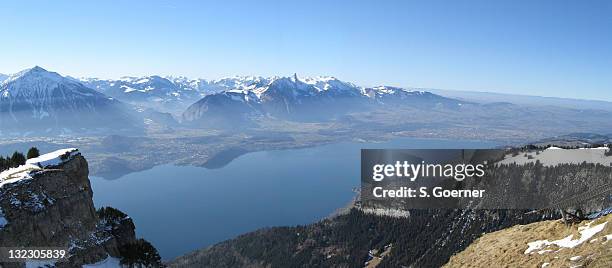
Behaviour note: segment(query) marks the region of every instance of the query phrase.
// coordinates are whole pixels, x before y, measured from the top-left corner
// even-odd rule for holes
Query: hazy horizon
[[[0,73],[8,74],[38,65],[48,70],[75,77],[113,78],[152,75],[215,79],[237,75],[272,76],[331,76],[366,87],[380,85],[498,93],[612,101],[609,91],[612,87],[612,36],[608,33],[612,25],[612,3],[605,1],[494,1],[471,0],[459,3],[438,1],[310,1],[301,3],[277,1],[227,1],[221,2],[195,1],[137,1],[126,3],[119,1],[91,2],[69,1],[49,2],[45,1],[0,3],[6,26],[3,41],[0,45]]]

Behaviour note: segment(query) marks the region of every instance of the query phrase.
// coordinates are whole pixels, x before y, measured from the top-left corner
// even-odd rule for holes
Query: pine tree
[[[27,153],[27,159],[30,159],[35,158],[40,156],[40,152],[39,151],[36,147],[33,147],[29,149]]]
[[[15,151],[11,157],[11,165],[14,167],[16,167],[20,165],[24,165],[26,162],[26,158],[23,153],[22,153]]]
[[[143,239],[139,239],[134,242],[125,245],[120,248],[120,253],[122,257],[121,264],[130,267],[161,267],[162,265],[160,256],[156,248],[147,241]]]
[[[10,164],[9,166],[9,161],[2,156],[0,156],[0,172],[9,168]]]

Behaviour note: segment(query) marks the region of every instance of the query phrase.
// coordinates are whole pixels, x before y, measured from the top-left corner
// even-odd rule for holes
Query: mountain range
[[[216,80],[190,79],[183,77],[164,77],[156,76],[134,77],[124,77],[118,80],[105,80],[93,78],[83,78],[78,80],[86,86],[127,103],[142,107],[146,107],[178,115],[183,114],[182,119],[186,121],[197,121],[200,116],[215,115],[219,113],[225,116],[229,113],[238,111],[249,114],[272,115],[278,117],[295,119],[314,118],[324,118],[337,112],[359,109],[361,105],[369,102],[390,103],[402,102],[420,97],[433,101],[440,96],[421,91],[415,91],[392,87],[382,87],[365,88],[330,77],[299,78],[295,75],[291,77],[279,77],[235,76]],[[235,106],[236,107],[220,107],[216,104]],[[445,99],[444,103],[451,103],[450,99]]]
[[[266,85],[276,78],[267,78],[251,76],[239,76],[224,78],[216,80],[196,79],[192,79],[182,76],[176,77],[170,76],[164,77],[153,75],[154,76],[132,77],[123,77],[119,79],[109,79],[87,78],[73,79],[82,83],[86,86],[123,101],[138,106],[152,108],[163,112],[167,112],[179,115],[190,105],[208,95],[234,89],[247,90],[261,87]]]
[[[124,77],[118,80],[105,80],[93,78],[83,78],[79,80],[83,84],[100,92],[126,102],[141,106],[154,108],[164,112],[179,114],[185,111],[183,118],[187,121],[197,120],[197,116],[205,110],[214,115],[219,107],[211,107],[214,103],[219,102],[225,105],[232,103],[237,106],[234,110],[243,110],[259,114],[267,114],[293,118],[300,117],[301,111],[304,107],[311,108],[318,105],[326,107],[325,116],[329,115],[330,104],[341,104],[342,101],[351,100],[350,106],[356,104],[351,102],[358,99],[362,102],[396,103],[420,97],[433,101],[439,100],[448,104],[458,102],[426,92],[384,86],[369,88],[365,88],[331,77],[299,78],[295,75],[291,77],[279,77],[235,76],[216,80],[194,79],[189,79],[185,77],[164,77],[156,76],[134,77]],[[224,114],[230,111],[218,111]]]
[[[278,77],[267,79],[252,80],[252,84],[242,83],[242,87],[232,89],[208,95],[192,105],[182,114],[182,122],[204,124],[212,122],[219,125],[229,114],[234,122],[246,122],[253,116],[271,117],[296,121],[327,121],[345,115],[350,112],[361,111],[383,105],[399,105],[426,108],[437,106],[458,107],[462,102],[437,95],[428,92],[407,90],[400,88],[382,86],[370,88],[363,88],[347,82],[341,81],[333,77],[301,78],[296,75],[290,77]]]
[[[163,77],[159,76],[129,77],[113,80],[65,77],[37,66],[12,75],[2,75],[0,85],[0,134],[12,136],[48,135],[78,133],[107,134],[141,133],[153,126],[157,129],[170,130],[176,127],[225,129],[260,127],[262,122],[272,120],[318,123],[337,120],[349,124],[357,124],[361,127],[403,131],[426,127],[430,131],[445,128],[452,133],[464,129],[486,129],[494,133],[512,133],[530,129],[534,137],[556,135],[585,131],[607,133],[612,132],[612,124],[609,120],[611,111],[540,105],[521,105],[505,102],[487,102],[466,98],[454,98],[418,89],[407,89],[389,86],[363,87],[330,76],[314,77],[277,77],[237,76],[215,80],[191,79],[184,77]]]
[[[118,80],[105,80],[93,78],[80,79],[79,82],[88,87],[112,97],[137,106],[151,108],[164,112],[180,113],[189,105],[193,103],[209,93],[215,92],[214,87],[210,87],[207,81],[203,80],[189,80],[185,78],[175,78],[172,80],[158,76],[148,76],[144,77],[123,77]]]
[[[272,77],[238,76],[216,80],[192,79],[177,77],[148,76],[144,77],[126,77],[116,80],[65,77],[37,66],[5,77],[1,83],[0,114],[2,128],[6,134],[13,130],[68,134],[73,131],[84,130],[120,129],[137,127],[152,119],[147,117],[163,118],[164,123],[169,124],[173,114],[188,126],[229,126],[239,123],[252,123],[254,118],[265,117],[299,121],[326,121],[353,111],[367,109],[377,105],[411,105],[417,107],[425,107],[439,105],[457,106],[462,102],[423,91],[414,91],[392,87],[382,87],[364,88],[332,77],[300,78],[296,75],[289,77]]]

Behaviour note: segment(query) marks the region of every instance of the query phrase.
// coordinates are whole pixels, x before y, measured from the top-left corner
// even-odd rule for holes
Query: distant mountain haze
[[[612,102],[599,100],[576,99],[553,97],[522,95],[502,93],[455,90],[431,89],[423,89],[433,93],[443,95],[448,97],[483,103],[500,102],[508,102],[516,104],[533,105],[547,105],[578,109],[596,109],[612,111]]]

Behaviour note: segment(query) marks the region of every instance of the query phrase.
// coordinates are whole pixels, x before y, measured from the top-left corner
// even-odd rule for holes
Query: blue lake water
[[[425,149],[430,148],[491,148],[497,144],[489,142],[404,138],[382,143],[370,143],[348,142],[301,149],[279,150],[250,153],[240,156],[221,168],[213,169],[185,166],[163,165],[145,171],[128,174],[114,181],[91,176],[95,207],[110,206],[120,209],[132,217],[136,225],[137,235],[150,241],[158,248],[163,259],[169,259],[263,227],[296,225],[312,223],[329,215],[337,209],[346,205],[353,198],[352,188],[360,185],[360,149],[365,148]]]

